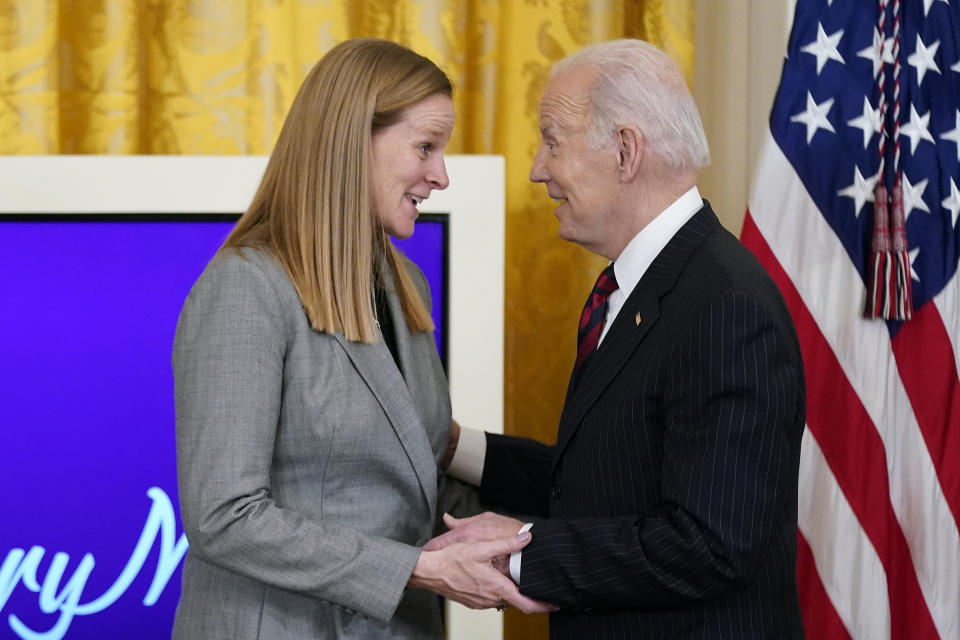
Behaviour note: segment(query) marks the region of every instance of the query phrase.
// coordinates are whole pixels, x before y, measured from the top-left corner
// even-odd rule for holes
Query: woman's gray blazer
[[[401,375],[385,343],[361,344],[311,329],[296,292],[280,263],[261,251],[246,249],[222,251],[211,261],[192,289],[180,315],[173,351],[179,496],[184,526],[189,543],[173,636],[182,639],[442,638],[437,596],[405,587],[423,545],[432,534],[437,505],[437,463],[447,445],[451,413],[447,385],[431,331],[410,335],[388,277],[388,304],[394,322]],[[422,273],[409,261],[404,261],[429,309],[429,291]]]

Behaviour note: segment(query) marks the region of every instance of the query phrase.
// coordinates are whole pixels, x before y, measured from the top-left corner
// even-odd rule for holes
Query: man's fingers
[[[452,529],[447,532],[428,541],[423,547],[423,551],[437,551],[456,543],[472,543],[471,547],[476,552],[477,556],[486,559],[498,556],[506,556],[525,547],[531,539],[531,535],[528,531],[517,535],[512,535],[487,541],[478,541],[472,538],[468,531],[463,529]]]
[[[456,518],[448,513],[444,513],[442,518],[444,523],[449,529],[453,530],[461,524],[461,520]]]
[[[490,511],[487,511],[482,513],[462,518],[457,518],[447,513],[443,513],[443,520],[448,527],[452,528],[474,523],[482,523],[486,521],[495,521],[506,518]]]
[[[527,613],[551,611],[551,607],[520,594],[516,584],[492,563],[492,558],[502,562],[511,553],[525,546],[532,537],[527,531],[522,534],[500,539],[472,544],[462,544],[432,553],[422,553],[414,572],[415,579],[411,578],[411,585],[420,588],[428,588],[475,610],[499,606],[505,603]],[[451,531],[430,541],[424,548],[425,552],[444,544],[445,539],[454,537],[457,532]]]
[[[474,544],[475,548],[480,555],[485,558],[511,554],[525,547],[529,543],[532,538],[531,532],[524,532],[515,536],[510,536],[487,542],[481,542]]]
[[[488,511],[471,516],[461,518],[457,518],[448,513],[443,513],[443,522],[451,529],[474,523],[482,522],[489,519],[501,517],[496,514]]]
[[[507,606],[512,606],[525,613],[543,613],[557,610],[556,606],[527,597],[520,593],[518,587],[511,579],[498,574],[494,579],[496,585],[491,593],[487,596],[480,596],[472,600],[472,604],[467,604],[472,608],[489,608],[495,606],[501,610]],[[491,596],[499,599],[494,602],[490,600]]]
[[[514,607],[527,614],[536,613],[543,613],[556,610],[556,607],[530,598],[521,594],[516,586],[512,584],[512,588],[507,590],[503,594],[503,599],[509,605]]]

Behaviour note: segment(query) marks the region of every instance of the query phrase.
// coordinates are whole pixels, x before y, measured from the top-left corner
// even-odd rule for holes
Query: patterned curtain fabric
[[[352,36],[375,36],[399,41],[436,61],[454,79],[457,122],[449,153],[497,153],[506,156],[506,431],[552,441],[575,352],[578,311],[604,261],[557,238],[553,207],[543,187],[526,179],[538,142],[537,103],[550,66],[559,58],[592,42],[624,36],[646,38],[671,54],[691,80],[693,65],[693,0],[0,0],[0,154],[267,154],[301,80],[316,60],[335,43]],[[522,631],[508,623],[508,637],[535,637],[533,630]]]

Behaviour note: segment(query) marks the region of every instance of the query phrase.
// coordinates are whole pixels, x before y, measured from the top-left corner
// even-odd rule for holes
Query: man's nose
[[[545,168],[545,164],[543,160],[543,147],[541,146],[538,150],[532,165],[529,176],[530,181],[537,183],[541,182],[545,182],[549,179],[549,175]]]

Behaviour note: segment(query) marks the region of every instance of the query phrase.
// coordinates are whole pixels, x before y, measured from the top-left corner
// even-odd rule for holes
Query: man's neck
[[[615,259],[634,236],[641,231],[671,204],[696,185],[697,171],[691,171],[672,175],[652,175],[641,184],[632,185],[623,191],[624,202],[630,206],[631,212],[628,216],[622,237],[622,245],[610,248],[614,251],[611,259]]]

